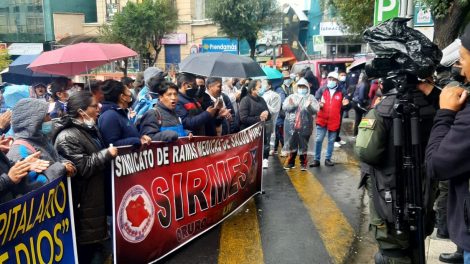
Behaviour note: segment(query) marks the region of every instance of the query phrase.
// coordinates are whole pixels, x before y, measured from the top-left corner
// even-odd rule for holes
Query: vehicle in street
[[[335,59],[327,58],[321,58],[323,59],[308,60],[296,62],[291,69],[291,73],[297,74],[301,72],[304,68],[310,67],[316,77],[320,76],[322,71],[325,70],[329,72],[337,70],[346,71],[347,66],[349,66],[354,60],[354,58],[333,58]]]

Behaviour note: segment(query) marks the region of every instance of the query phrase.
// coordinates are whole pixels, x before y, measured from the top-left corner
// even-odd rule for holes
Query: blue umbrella
[[[37,73],[27,68],[31,62],[35,60],[39,55],[24,55],[20,56],[14,61],[9,65],[8,72],[2,74],[2,80],[9,83],[18,84],[23,84],[30,85],[36,83],[41,82],[46,84],[52,82],[56,78],[60,76],[58,76],[49,74]]]
[[[283,77],[282,73],[276,69],[268,67],[264,67],[262,68],[268,79],[272,80],[273,79],[282,79]]]

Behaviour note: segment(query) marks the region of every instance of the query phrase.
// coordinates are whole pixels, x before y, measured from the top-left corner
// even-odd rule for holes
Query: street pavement
[[[161,263],[219,263],[223,264],[258,263],[280,263],[284,264],[315,263],[373,263],[373,257],[377,249],[373,239],[368,232],[368,200],[364,191],[357,188],[360,178],[358,162],[353,152],[352,119],[346,119],[342,135],[347,144],[335,150],[333,155],[334,167],[326,167],[322,162],[320,167],[301,171],[298,163],[295,169],[285,171],[281,165],[285,158],[274,156],[269,158],[270,164],[269,168],[264,170],[263,183],[264,194],[256,196],[225,221],[162,260]],[[440,263],[437,258],[441,252],[453,252],[456,248],[447,240],[439,240],[433,234],[426,242],[426,252],[428,263]]]

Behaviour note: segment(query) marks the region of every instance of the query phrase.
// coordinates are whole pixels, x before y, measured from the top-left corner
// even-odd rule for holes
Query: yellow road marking
[[[220,239],[220,248],[218,260],[218,264],[251,264],[264,263],[264,260],[259,227],[258,222],[257,209],[253,198],[243,208],[240,212],[230,217],[223,223]]]
[[[328,252],[334,263],[343,263],[348,254],[353,241],[355,232],[343,214],[329,194],[325,190],[322,185],[310,171],[301,171],[298,168],[287,171],[292,183],[307,209],[311,219],[319,233]]]

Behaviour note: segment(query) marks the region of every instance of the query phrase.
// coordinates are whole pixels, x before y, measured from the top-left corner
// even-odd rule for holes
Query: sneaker
[[[341,144],[338,142],[334,142],[334,147],[337,148],[341,147]]]
[[[331,160],[327,159],[325,161],[325,166],[334,166],[334,164]]]
[[[302,171],[306,171],[307,169],[308,168],[304,165],[301,165],[300,170]]]
[[[347,143],[347,142],[343,140],[341,140],[338,142],[342,145],[348,144]]]
[[[295,165],[293,164],[288,164],[283,167],[286,171],[287,170],[294,169],[295,167]]]
[[[268,168],[269,164],[268,159],[264,159],[262,163],[262,165],[263,169]]]
[[[320,165],[320,161],[319,160],[315,160],[308,166],[313,167],[319,167]]]
[[[288,155],[288,153],[283,151],[281,151],[281,157],[287,157]]]
[[[274,150],[270,150],[269,153],[270,156],[273,156],[274,154]]]

